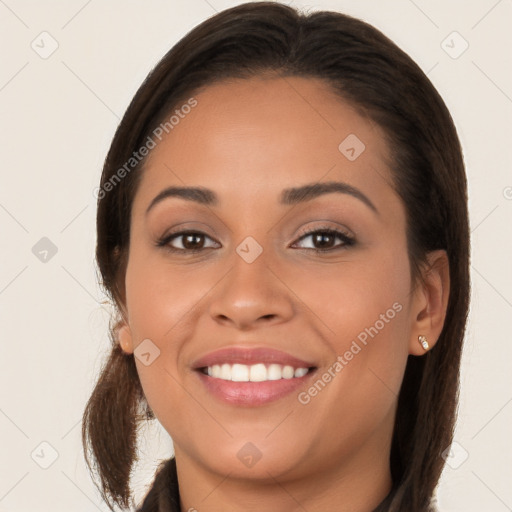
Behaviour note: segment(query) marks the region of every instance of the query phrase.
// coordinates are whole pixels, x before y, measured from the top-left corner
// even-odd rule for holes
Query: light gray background
[[[1,160],[0,219],[2,242],[0,269],[1,350],[0,361],[0,512],[106,510],[85,469],[80,442],[80,418],[108,345],[108,307],[98,285],[93,257],[95,242],[95,199],[92,194],[99,181],[101,167],[117,123],[144,77],[169,48],[197,24],[216,12],[241,2],[224,0],[126,1],[116,0],[30,1],[0,0],[0,121]],[[512,509],[511,371],[512,345],[509,331],[512,303],[512,277],[510,272],[512,192],[511,158],[512,82],[510,63],[512,5],[510,0],[449,1],[445,0],[326,1],[289,3],[310,9],[333,9],[359,17],[377,26],[415,59],[440,91],[455,119],[464,148],[469,183],[472,236],[472,303],[463,366],[460,412],[455,445],[441,482],[438,499],[442,512],[503,512]],[[158,459],[168,456],[173,444],[157,422],[147,430],[149,442],[140,446],[143,460],[137,467],[136,489],[140,497],[152,478]],[[57,253],[37,256],[31,250],[45,236],[57,247]],[[52,38],[58,43],[58,49],[44,60],[39,54],[51,50]],[[466,42],[469,49],[454,59]],[[52,36],[39,36],[45,30]]]

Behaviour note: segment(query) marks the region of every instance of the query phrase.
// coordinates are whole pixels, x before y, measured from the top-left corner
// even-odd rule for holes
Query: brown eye
[[[299,238],[299,242],[303,243],[298,247],[320,252],[328,252],[344,248],[355,244],[355,240],[350,236],[340,231],[328,228],[330,229],[318,229],[308,232]],[[308,239],[312,242],[308,244],[304,243]],[[337,239],[342,243],[335,243]]]
[[[204,233],[198,232],[183,231],[181,232],[172,234],[165,237],[157,242],[157,246],[166,248],[174,252],[190,253],[202,251],[202,250],[220,246],[220,245]]]
[[[198,249],[203,247],[204,243],[204,239],[203,235],[197,234],[190,234],[186,235],[182,235],[182,244],[185,249]]]
[[[317,248],[327,248],[332,247],[335,241],[335,236],[329,233],[325,233],[321,232],[322,233],[316,233],[312,235],[313,244]]]

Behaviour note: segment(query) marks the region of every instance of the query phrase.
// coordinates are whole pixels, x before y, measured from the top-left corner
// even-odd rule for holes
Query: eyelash
[[[313,248],[301,248],[309,251],[313,251],[316,253],[326,253],[355,245],[355,239],[344,232],[331,228],[313,228],[308,230],[299,237],[298,242],[313,234],[328,234],[339,238],[343,243],[333,247],[325,249]],[[183,253],[194,254],[212,248],[186,249],[179,249],[169,245],[172,240],[187,235],[195,235],[210,237],[204,233],[199,231],[189,230],[191,231],[181,231],[167,235],[157,241],[156,246],[163,248],[173,253]]]
[[[324,228],[320,227],[321,228],[315,227],[317,228],[311,228],[307,230],[300,236],[298,240],[302,240],[307,237],[313,234],[326,234],[334,236],[339,238],[343,243],[332,248],[325,249],[311,248],[313,249],[306,248],[306,250],[312,250],[317,253],[325,253],[330,252],[341,249],[345,247],[353,246],[355,244],[355,240],[353,237],[342,231],[327,227]]]

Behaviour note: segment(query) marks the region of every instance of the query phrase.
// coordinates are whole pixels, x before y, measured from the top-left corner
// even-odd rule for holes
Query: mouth
[[[317,369],[315,364],[295,357],[283,352],[272,349],[261,348],[253,349],[231,347],[210,354],[200,359],[194,363],[193,368],[200,381],[208,393],[224,403],[245,407],[260,406],[284,398],[300,387],[306,385],[306,381],[310,379]]]

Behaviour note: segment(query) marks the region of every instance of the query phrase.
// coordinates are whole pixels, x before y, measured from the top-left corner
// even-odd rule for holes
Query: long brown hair
[[[171,111],[199,90],[228,77],[248,78],[267,73],[283,76],[320,78],[344,99],[362,111],[384,130],[392,156],[391,167],[394,185],[406,208],[408,252],[415,280],[429,250],[445,249],[449,258],[451,289],[444,328],[436,346],[423,357],[409,357],[399,397],[390,460],[394,488],[377,510],[391,512],[427,511],[444,464],[441,454],[451,444],[457,408],[460,359],[469,303],[469,238],[466,179],[461,148],[452,119],[442,99],[426,76],[407,54],[371,25],[343,14],[323,11],[304,14],[288,6],[272,2],[254,2],[227,9],[201,23],[176,44],[153,69],[135,95],[116,131],[104,165],[98,197],[96,257],[104,288],[121,312],[125,301],[124,280],[129,243],[131,206],[144,165],[144,158],[119,179],[121,169]],[[123,354],[117,342],[115,318],[111,327],[112,348],[84,412],[82,434],[85,457],[90,470],[98,474],[100,492],[113,511],[115,505],[125,508],[131,504],[130,474],[135,458],[139,422],[155,418],[145,399],[132,355]],[[144,510],[158,510],[156,492],[161,488],[174,497],[174,509],[179,510],[175,461],[170,459],[146,500]]]

